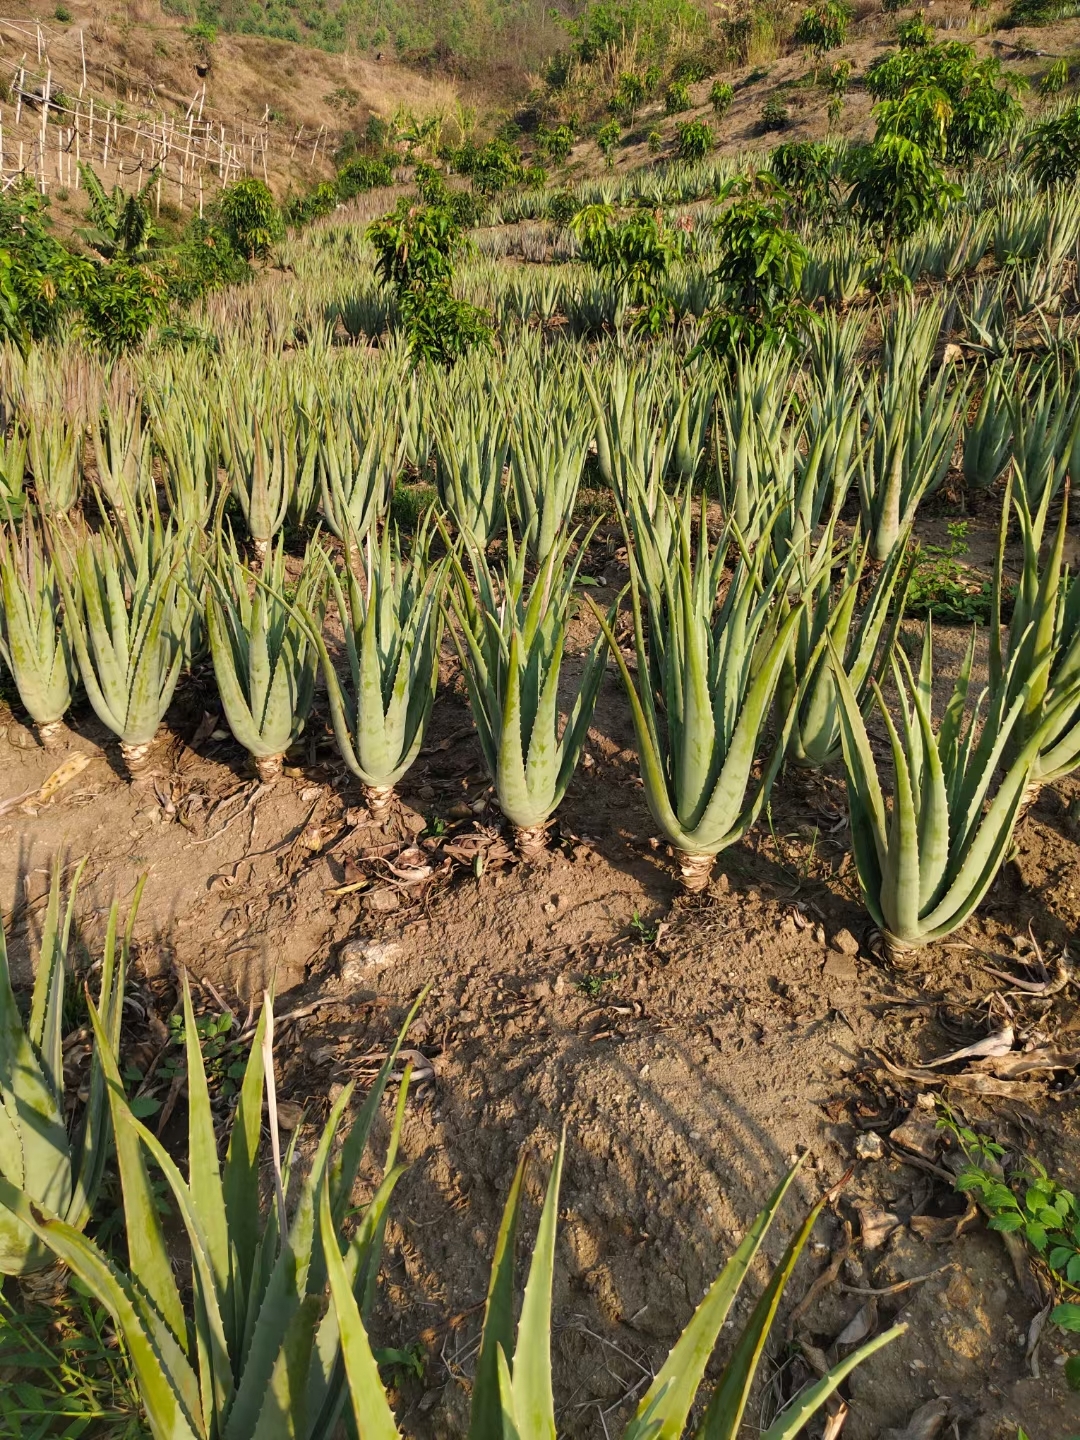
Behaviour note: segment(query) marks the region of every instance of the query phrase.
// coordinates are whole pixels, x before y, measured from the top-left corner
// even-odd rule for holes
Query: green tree
[[[637,110],[646,98],[646,85],[644,79],[634,72],[625,72],[620,74],[610,102],[610,108],[632,129]]]
[[[707,123],[701,120],[693,120],[678,123],[676,127],[679,159],[690,162],[702,160],[713,147],[713,134]]]
[[[224,229],[234,247],[250,261],[265,258],[274,244],[283,237],[284,227],[281,213],[267,185],[257,178],[245,178],[224,189],[217,203],[217,213]]]
[[[673,80],[666,90],[664,99],[665,111],[668,115],[679,113],[691,108],[691,99],[688,86],[684,80]]]
[[[490,328],[480,310],[453,295],[454,260],[463,243],[460,228],[450,209],[444,206],[416,206],[403,198],[395,209],[370,224],[366,234],[376,253],[376,272],[383,284],[394,291],[398,312],[410,340],[410,352],[415,360],[430,360],[447,368],[476,346],[490,346]]]
[[[949,200],[961,196],[960,187],[950,184],[945,175],[918,145],[900,135],[884,134],[870,144],[855,148],[850,152],[846,172],[851,184],[848,203],[852,211],[865,226],[878,234],[886,246],[903,239],[942,215]]]
[[[607,168],[612,168],[614,164],[614,151],[620,137],[620,128],[617,120],[611,120],[601,127],[596,136],[596,142],[604,158]]]
[[[720,249],[718,264],[710,276],[717,292],[717,302],[706,318],[702,347],[720,353],[732,353],[740,349],[753,351],[783,343],[794,337],[808,320],[808,312],[798,295],[807,256],[803,244],[784,224],[785,206],[789,199],[766,171],[750,179],[740,177],[726,185],[718,198],[721,203],[731,197],[734,202],[718,216],[715,227]]]
[[[711,87],[708,98],[713,110],[715,120],[720,121],[725,117],[732,105],[734,94],[733,88],[730,83],[717,80]]]
[[[794,32],[794,38],[797,43],[811,49],[819,56],[844,44],[848,27],[852,18],[852,10],[845,0],[818,0],[805,9]]]
[[[1025,164],[1041,187],[1074,184],[1080,175],[1080,102],[1075,102],[1059,113],[1036,124],[1025,137],[1023,152]]]

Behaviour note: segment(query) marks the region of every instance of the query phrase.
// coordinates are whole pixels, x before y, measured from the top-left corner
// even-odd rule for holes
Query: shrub
[[[485,196],[491,196],[523,180],[524,170],[520,154],[515,146],[506,139],[495,138],[488,142],[469,158],[471,180],[478,192]]]
[[[54,13],[54,17],[56,21],[62,24],[67,24],[71,22],[72,18],[72,13],[66,5],[62,4],[58,4],[55,8]]]
[[[722,120],[729,111],[733,101],[734,90],[730,83],[717,80],[711,87],[708,98],[713,110],[716,120]]]
[[[662,132],[658,129],[654,129],[649,132],[647,139],[647,147],[650,155],[658,155],[662,149],[664,141]]]
[[[711,277],[718,288],[718,304],[706,318],[703,346],[722,354],[744,349],[754,351],[786,341],[797,333],[807,313],[798,296],[807,253],[797,236],[784,226],[783,200],[771,181],[759,177],[757,181],[735,180],[721,192],[721,199],[734,194],[736,202],[721,215],[715,226],[721,255]]]
[[[390,186],[393,182],[393,170],[389,160],[358,156],[351,159],[339,169],[336,182],[338,195],[344,201],[351,199],[357,195],[375,188]]]
[[[788,105],[781,96],[775,94],[768,97],[762,106],[760,113],[760,127],[763,132],[770,132],[784,129],[788,125],[790,117]]]
[[[819,218],[829,210],[834,200],[833,150],[823,142],[789,142],[779,146],[772,152],[770,168],[782,188],[791,196],[794,203],[793,208],[808,218]]]
[[[820,55],[843,44],[852,16],[851,8],[842,0],[819,0],[804,11],[794,33],[795,41]]]
[[[1074,184],[1080,174],[1080,102],[1075,102],[1057,114],[1036,124],[1026,136],[1023,153],[1026,165],[1040,186],[1046,188],[1058,184]]]
[[[633,72],[621,73],[609,103],[609,108],[623,119],[629,126],[633,126],[637,109],[646,98],[646,84],[642,77]]]
[[[234,247],[250,260],[265,258],[273,244],[282,237],[283,225],[281,213],[268,187],[262,180],[248,178],[239,181],[223,190],[217,204],[217,211],[224,229]]]
[[[537,130],[537,147],[554,165],[562,165],[568,159],[573,147],[575,136],[572,126],[562,123],[552,128],[542,125]]]
[[[899,135],[888,134],[879,137],[871,144],[855,148],[850,152],[846,170],[852,185],[848,203],[862,223],[879,234],[887,244],[903,239],[942,214],[949,199],[960,196],[959,187],[950,185],[943,173],[917,144]]]
[[[611,168],[614,163],[614,150],[620,138],[620,128],[617,121],[611,120],[601,127],[596,136],[597,145],[604,157],[607,167]]]
[[[672,73],[672,81],[677,82],[682,82],[689,85],[701,82],[712,74],[714,68],[702,56],[688,56],[680,60],[675,66]]]
[[[926,22],[921,11],[918,14],[896,25],[896,38],[902,50],[917,50],[933,44],[935,33],[933,27]]]
[[[977,62],[971,46],[954,42],[892,52],[873,64],[867,72],[866,89],[880,103],[875,111],[880,134],[897,134],[913,142],[930,155],[940,155],[951,163],[966,163],[979,154],[986,154],[1006,137],[1022,112],[1019,103],[1009,90],[1014,78],[1004,75],[997,59],[989,58]]]
[[[569,190],[556,191],[549,199],[547,207],[547,216],[553,223],[566,227],[581,208],[575,197]]]
[[[691,99],[687,84],[682,81],[673,81],[666,90],[664,99],[665,111],[669,116],[691,108]]]
[[[697,161],[703,159],[713,146],[713,136],[709,125],[700,119],[679,123],[676,128],[679,158],[685,161]]]
[[[1068,61],[1063,56],[1049,67],[1040,80],[1039,89],[1041,94],[1047,96],[1057,95],[1068,86],[1070,78],[1070,69]]]

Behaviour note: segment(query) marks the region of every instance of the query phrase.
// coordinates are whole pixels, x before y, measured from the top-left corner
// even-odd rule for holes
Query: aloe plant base
[[[122,758],[130,779],[134,780],[146,774],[149,770],[151,765],[150,754],[152,742],[145,742],[133,745],[120,741],[120,749]]]
[[[716,856],[712,854],[694,854],[679,852],[678,857],[681,878],[684,891],[689,894],[700,894],[708,888]]]
[[[279,753],[274,755],[254,757],[255,767],[260,784],[265,785],[274,785],[282,775],[284,766],[284,755]]]
[[[548,850],[548,835],[551,821],[531,826],[514,826],[515,845],[523,861],[527,863],[536,863]]]
[[[395,800],[395,791],[392,785],[365,785],[361,786],[364,800],[373,822],[380,826],[384,826],[390,818]]]

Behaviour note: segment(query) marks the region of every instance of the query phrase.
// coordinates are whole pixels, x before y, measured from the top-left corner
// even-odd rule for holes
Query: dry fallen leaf
[[[86,769],[91,762],[91,756],[83,752],[78,752],[71,756],[52,772],[36,792],[31,792],[28,798],[24,797],[20,808],[25,811],[33,807],[47,804],[58,792]]]
[[[1011,1024],[977,1042],[926,1063],[925,1068],[932,1069],[958,1060],[981,1057],[993,1057],[1004,1056],[1012,1050],[1015,1037]]]
[[[834,1344],[838,1346],[857,1345],[869,1337],[875,1329],[877,1321],[877,1303],[871,1297],[857,1312],[836,1338]]]
[[[913,1216],[908,1222],[908,1228],[919,1238],[930,1244],[936,1245],[953,1242],[971,1226],[979,1216],[978,1208],[969,1195],[967,1207],[964,1213],[958,1216]]]
[[[885,1432],[885,1440],[934,1440],[941,1429],[948,1414],[948,1401],[943,1398],[935,1398],[919,1407],[913,1414],[905,1428],[901,1430],[890,1430]]]
[[[870,1251],[880,1248],[899,1225],[900,1221],[898,1215],[873,1205],[857,1205],[856,1209],[860,1219],[860,1229],[863,1251]]]

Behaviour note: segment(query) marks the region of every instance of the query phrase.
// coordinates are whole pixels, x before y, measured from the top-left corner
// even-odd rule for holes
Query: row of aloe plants
[[[757,475],[711,535],[704,494],[665,491],[631,436],[600,455],[612,468],[629,558],[634,668],[615,635],[619,601],[596,619],[598,630],[567,701],[566,650],[588,536],[565,530],[534,568],[510,534],[499,566],[471,534],[455,538],[442,515],[424,519],[404,556],[392,525],[349,540],[339,569],[316,536],[292,584],[280,540],[253,571],[223,524],[208,543],[199,529],[164,520],[151,503],[92,534],[53,524],[45,544],[30,516],[0,544],[0,652],[45,743],[53,739],[79,679],[100,721],[117,737],[130,773],[141,771],[184,669],[207,645],[227,722],[266,783],[274,780],[308,718],[321,669],[334,737],[376,820],[384,820],[421,745],[435,697],[446,614],[495,796],[527,859],[539,855],[585,746],[608,652],[621,675],[634,721],[646,799],[691,891],[707,887],[715,855],[740,839],[761,815],[781,765],[821,766],[842,755],[847,772],[855,856],[868,909],[890,945],[902,947],[942,937],[965,920],[997,874],[1015,824],[1037,786],[1072,771],[1080,760],[1080,583],[1062,567],[1069,500],[1066,486],[1047,559],[1040,559],[1054,501],[1050,485],[1033,497],[1018,478],[1006,488],[995,588],[999,612],[1004,591],[1005,537],[1014,511],[1023,537],[1025,569],[1007,633],[993,640],[988,695],[969,695],[975,639],[938,732],[929,711],[934,668],[930,627],[917,677],[895,642],[912,565],[898,544],[872,576],[873,538],[836,542],[836,488],[810,465],[786,487]],[[885,805],[864,717],[876,708],[889,735],[895,773],[891,813]],[[323,633],[328,606],[344,638],[340,673]],[[894,727],[881,687],[891,677],[899,701],[900,729]]]
[[[79,866],[62,905],[60,864],[55,864],[29,1016],[22,1020],[11,984],[2,926],[0,941],[0,1274],[25,1276],[58,1262],[109,1314],[123,1347],[153,1440],[331,1440],[348,1407],[363,1440],[388,1440],[400,1433],[369,1337],[385,1232],[395,1188],[406,1168],[400,1153],[412,1063],[404,1068],[379,1178],[369,1200],[356,1207],[353,1192],[405,1035],[423,997],[414,1006],[362,1104],[355,1108],[352,1083],[334,1101],[307,1165],[302,1167],[294,1140],[283,1156],[278,1130],[271,1001],[267,996],[253,1038],[222,1157],[187,978],[182,993],[187,1091],[186,1167],[138,1117],[125,1092],[120,1051],[126,969],[138,895],[119,946],[117,906],[110,913],[97,1003],[86,997],[93,1042],[88,1098],[81,1110],[67,1103],[63,1066],[64,991]],[[744,1281],[799,1169],[797,1164],[780,1183],[708,1291],[624,1427],[624,1437],[699,1436],[704,1440],[735,1440],[785,1287],[829,1195],[822,1196],[797,1228],[712,1383],[704,1375]],[[516,1330],[514,1323],[517,1236],[527,1189],[526,1154],[513,1176],[495,1247],[471,1398],[470,1436],[478,1440],[550,1440],[557,1432],[551,1354],[551,1311],[565,1136],[549,1174]],[[858,1365],[904,1332],[898,1324],[865,1343],[791,1398],[765,1431],[767,1440],[792,1440]],[[91,1233],[104,1172],[114,1156],[119,1173],[125,1253],[103,1249]],[[166,1236],[150,1167],[161,1173],[182,1239]],[[268,1207],[260,1199],[268,1126],[272,1190]],[[189,1277],[177,1279],[179,1255],[190,1267]]]
[[[545,347],[535,335],[504,358],[459,365],[452,378],[408,370],[396,353],[385,360],[342,358],[314,344],[300,356],[261,359],[237,347],[210,364],[194,354],[87,377],[74,401],[43,358],[0,366],[10,419],[0,446],[0,508],[16,515],[29,497],[49,516],[67,513],[92,491],[117,524],[152,488],[175,521],[207,526],[220,504],[234,511],[261,553],[285,529],[321,522],[338,537],[362,535],[387,514],[400,475],[431,479],[456,528],[484,546],[511,524],[539,560],[567,525],[594,454],[594,476],[625,502],[623,472],[630,465],[655,486],[692,478],[713,488],[744,531],[760,487],[794,489],[811,520],[828,503],[856,502],[876,560],[883,561],[910,530],[919,507],[958,469],[971,490],[986,490],[1014,466],[1034,501],[1080,476],[1080,414],[1076,358],[1066,346],[1039,360],[1012,357],[989,302],[972,313],[988,362],[970,369],[936,362],[949,321],[944,299],[883,313],[882,343],[870,346],[867,317],[824,317],[802,357],[766,356],[723,366],[661,346],[628,360],[612,347],[586,357],[574,346]]]

